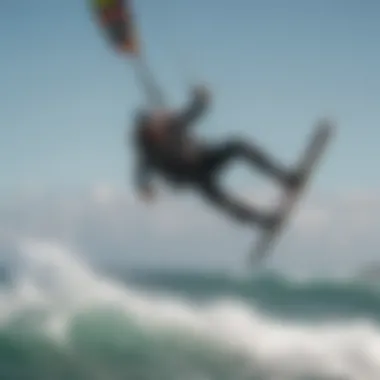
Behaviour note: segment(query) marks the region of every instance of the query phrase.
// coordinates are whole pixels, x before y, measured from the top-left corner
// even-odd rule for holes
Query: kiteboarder
[[[175,112],[165,109],[151,111],[143,110],[139,111],[134,121],[133,136],[133,142],[136,152],[136,170],[134,179],[137,191],[142,199],[149,201],[154,197],[154,189],[152,183],[153,175],[157,174],[168,181],[173,187],[187,185],[198,191],[208,202],[220,208],[239,221],[245,223],[257,223],[263,228],[272,228],[278,219],[277,214],[260,211],[238,201],[222,190],[217,181],[217,176],[230,160],[241,158],[245,160],[252,166],[271,176],[282,186],[289,188],[296,188],[300,182],[300,175],[288,170],[269,156],[259,147],[251,142],[238,138],[231,138],[219,143],[209,143],[196,141],[190,132],[193,125],[197,122],[207,109],[210,102],[210,94],[205,86],[196,86],[192,92],[192,98],[189,105],[179,112]]]
[[[313,174],[335,130],[329,122],[318,123],[303,153],[299,158],[296,170],[287,170],[283,165],[272,158],[258,146],[240,138],[231,138],[219,143],[197,142],[191,132],[192,127],[206,111],[211,96],[205,87],[195,87],[191,103],[182,111],[174,112],[162,107],[167,103],[165,95],[156,80],[147,63],[139,42],[142,38],[135,27],[131,0],[106,1],[92,0],[90,2],[98,23],[104,31],[111,45],[124,57],[130,58],[138,81],[149,109],[138,113],[133,130],[133,144],[136,150],[136,188],[144,200],[151,200],[154,196],[153,175],[157,174],[168,180],[172,186],[188,185],[199,192],[208,202],[222,209],[229,215],[242,222],[251,223],[261,226],[263,230],[252,251],[251,264],[266,256],[273,245],[275,238],[281,234]],[[236,158],[241,158],[249,162],[254,167],[273,177],[284,189],[276,212],[268,213],[241,203],[222,190],[217,181],[217,174],[221,173],[226,164]]]

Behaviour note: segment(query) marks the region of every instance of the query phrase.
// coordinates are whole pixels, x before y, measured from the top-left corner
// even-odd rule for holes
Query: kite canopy
[[[112,45],[119,51],[137,55],[139,52],[138,42],[136,36],[136,30],[133,22],[132,7],[131,0],[91,0],[91,4],[99,24],[106,34]]]
[[[131,61],[135,70],[135,74],[144,93],[147,103],[149,107],[162,107],[165,103],[164,95],[161,89],[158,85],[144,58],[142,57],[140,45],[137,39],[137,30],[134,23],[132,8],[132,0],[90,0],[90,5],[100,27],[105,33],[112,46],[118,51],[122,53],[126,53],[130,55]]]

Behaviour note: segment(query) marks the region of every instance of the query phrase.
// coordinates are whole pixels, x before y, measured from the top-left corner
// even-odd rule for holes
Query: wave
[[[246,301],[251,300],[258,306],[277,315],[311,319],[351,318],[364,317],[380,321],[380,288],[376,283],[353,277],[349,277],[337,279],[319,278],[300,280],[274,272],[268,272],[242,279],[223,274],[176,271],[136,271],[128,276],[118,268],[118,272],[112,271],[117,277],[153,289],[161,289],[198,300],[203,299],[207,300],[227,296],[242,299]]]
[[[334,322],[326,321],[317,323],[286,320],[267,315],[257,304],[232,296],[216,299],[207,303],[197,303],[182,296],[155,294],[107,277],[100,271],[96,272],[70,250],[59,245],[46,242],[23,241],[18,244],[18,253],[22,259],[17,278],[12,286],[2,289],[0,300],[0,378],[5,379],[169,379],[253,379],[288,380],[313,379],[376,380],[380,378],[380,329],[374,320],[367,319]]]

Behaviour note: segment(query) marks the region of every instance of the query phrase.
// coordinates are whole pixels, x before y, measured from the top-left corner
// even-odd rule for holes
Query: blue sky
[[[202,0],[163,0],[158,2],[139,0],[135,6],[149,60],[173,104],[180,105],[186,98],[186,77],[207,80],[214,92],[214,102],[211,112],[198,129],[203,134],[214,137],[238,131],[262,141],[266,147],[285,159],[295,158],[315,118],[327,114],[335,118],[339,127],[339,135],[318,178],[318,184],[325,187],[378,186],[379,180],[374,169],[380,156],[378,146],[380,115],[378,104],[380,92],[380,55],[378,47],[380,5],[372,1],[334,1],[306,2],[302,1]],[[2,49],[0,73],[2,110],[0,120],[2,126],[0,144],[1,185],[8,189],[34,181],[49,186],[63,185],[75,187],[103,181],[122,185],[127,178],[129,168],[125,161],[130,156],[124,151],[123,134],[130,113],[140,100],[131,69],[128,63],[110,49],[91,19],[86,2],[70,0],[64,2],[43,0],[17,2],[3,1],[0,23],[0,42]]]
[[[380,52],[378,45],[380,34],[380,4],[374,1],[326,0],[310,2],[298,0],[217,0],[137,0],[135,6],[141,35],[149,62],[173,105],[179,106],[186,101],[188,79],[205,80],[212,88],[214,99],[210,112],[197,128],[199,134],[209,138],[221,138],[235,132],[259,141],[280,158],[292,162],[302,148],[307,134],[318,117],[328,115],[338,122],[338,134],[312,187],[316,193],[350,192],[356,189],[376,194],[380,183],[377,164],[380,160],[378,145],[380,134]],[[124,134],[134,108],[140,105],[140,93],[128,61],[112,51],[92,19],[86,2],[75,0],[39,0],[21,2],[3,0],[0,18],[0,98],[1,107],[0,118],[0,189],[7,201],[20,189],[39,187],[49,190],[74,191],[100,184],[130,191],[131,156],[124,146]],[[241,173],[233,179],[241,186],[256,186],[256,178]],[[371,224],[378,223],[376,208],[372,207]],[[370,239],[373,253],[378,245],[377,239]],[[364,201],[355,199],[355,207],[361,206]],[[336,212],[344,219],[344,207]],[[45,205],[49,212],[44,213],[46,220],[50,220],[49,207]],[[230,247],[238,241],[237,237],[231,240]],[[349,215],[355,220],[354,207]],[[199,247],[212,247],[210,242]]]

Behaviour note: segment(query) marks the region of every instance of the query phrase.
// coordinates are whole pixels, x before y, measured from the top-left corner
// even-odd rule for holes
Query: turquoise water
[[[248,281],[220,275],[190,273],[129,273],[119,268],[116,275],[105,274],[102,270],[96,272],[78,259],[75,253],[56,245],[28,242],[18,246],[17,251],[22,263],[2,285],[0,303],[0,379],[108,379],[175,379],[204,380],[208,379],[235,380],[307,380],[337,379],[344,380],[380,380],[380,294],[375,286],[352,281],[293,281],[274,274],[261,276]]]

